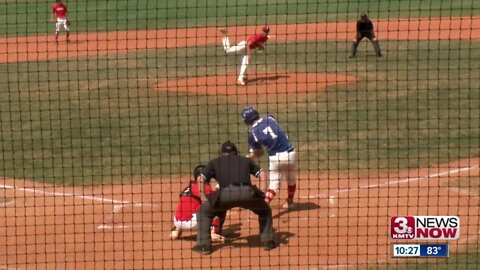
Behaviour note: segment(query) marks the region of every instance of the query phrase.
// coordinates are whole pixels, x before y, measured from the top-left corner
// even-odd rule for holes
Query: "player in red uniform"
[[[199,165],[193,170],[194,179],[192,180],[185,186],[180,194],[180,201],[176,208],[174,219],[174,227],[170,234],[170,239],[175,240],[180,238],[183,230],[197,230],[197,222],[196,213],[201,205],[199,186],[197,180],[196,180],[205,166],[203,165]],[[223,225],[226,212],[212,220],[212,229],[211,231],[212,241],[217,242],[225,242],[226,238],[219,234]],[[210,185],[205,185],[205,193],[210,193],[214,191]]]
[[[66,32],[67,38],[67,43],[69,40],[69,22],[67,14],[68,14],[68,10],[66,4],[62,3],[61,0],[56,0],[56,3],[53,5],[51,15],[51,21],[54,21],[56,17],[56,21],[55,36],[56,42],[58,39],[58,35],[60,31],[60,28],[62,25]]]
[[[264,26],[262,29],[262,33],[250,36],[247,40],[243,40],[236,45],[231,47],[230,43],[227,30],[225,29],[220,29],[221,33],[223,34],[222,41],[224,49],[227,54],[233,54],[239,52],[243,52],[241,59],[240,71],[237,82],[238,84],[245,85],[245,73],[251,57],[251,52],[256,49],[263,50],[264,46],[267,41],[269,37],[268,35],[270,30],[269,26]]]

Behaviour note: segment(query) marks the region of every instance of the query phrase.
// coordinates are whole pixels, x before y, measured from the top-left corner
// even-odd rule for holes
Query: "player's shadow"
[[[238,238],[240,235],[241,225],[243,224],[239,223],[235,223],[237,224],[232,224],[222,230],[222,235],[229,238]]]
[[[300,203],[296,203],[296,208],[291,210],[284,209],[280,210],[277,214],[273,216],[274,219],[282,216],[289,213],[300,211],[312,210],[321,208],[320,207],[320,206],[312,202],[298,202]]]
[[[182,236],[181,240],[182,239],[183,240],[192,241],[196,241],[197,239],[197,234],[193,234],[186,236]]]
[[[281,78],[289,78],[289,76],[287,75],[271,75],[269,76],[258,77],[254,78],[245,80],[246,83],[249,84],[253,84],[251,83],[258,84],[263,84],[267,82],[268,81],[275,81]]]
[[[258,234],[252,234],[254,235],[250,235],[242,237],[238,237],[232,241],[223,243],[219,245],[215,245],[214,248],[216,250],[226,246],[237,247],[263,247],[263,244],[260,239],[260,235]],[[276,232],[276,237],[275,241],[277,244],[277,246],[280,246],[288,244],[289,240],[295,234],[288,232]]]
[[[224,228],[222,232],[222,235],[229,238],[233,238],[231,239],[233,240],[237,239],[240,235],[241,225],[243,224],[239,223],[235,223],[237,224],[232,224],[227,227]],[[192,241],[196,241],[197,239],[197,235],[196,233],[192,233],[191,235],[184,236],[183,235],[182,240]]]

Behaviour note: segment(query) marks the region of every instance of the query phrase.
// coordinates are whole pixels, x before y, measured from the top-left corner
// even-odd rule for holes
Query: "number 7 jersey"
[[[255,122],[252,126],[251,130],[248,135],[248,142],[251,150],[260,150],[264,145],[269,156],[274,156],[278,153],[285,152],[293,150],[293,147],[290,143],[287,135],[275,119],[269,115],[264,116],[266,117],[261,118]]]

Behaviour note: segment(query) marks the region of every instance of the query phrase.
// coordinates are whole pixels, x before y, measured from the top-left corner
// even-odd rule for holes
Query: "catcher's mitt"
[[[71,24],[69,20],[66,22],[67,27],[68,26],[70,26],[70,24]]]

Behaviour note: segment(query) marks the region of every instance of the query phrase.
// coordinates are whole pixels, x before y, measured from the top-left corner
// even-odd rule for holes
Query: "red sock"
[[[288,200],[291,200],[289,201],[293,200],[296,190],[296,184],[294,185],[288,185]]]
[[[212,221],[211,225],[211,229],[214,230],[215,233],[218,233],[219,231],[219,220],[216,216]]]
[[[268,189],[266,193],[265,194],[265,200],[267,203],[271,203],[269,202],[275,197],[276,193],[274,190]]]

